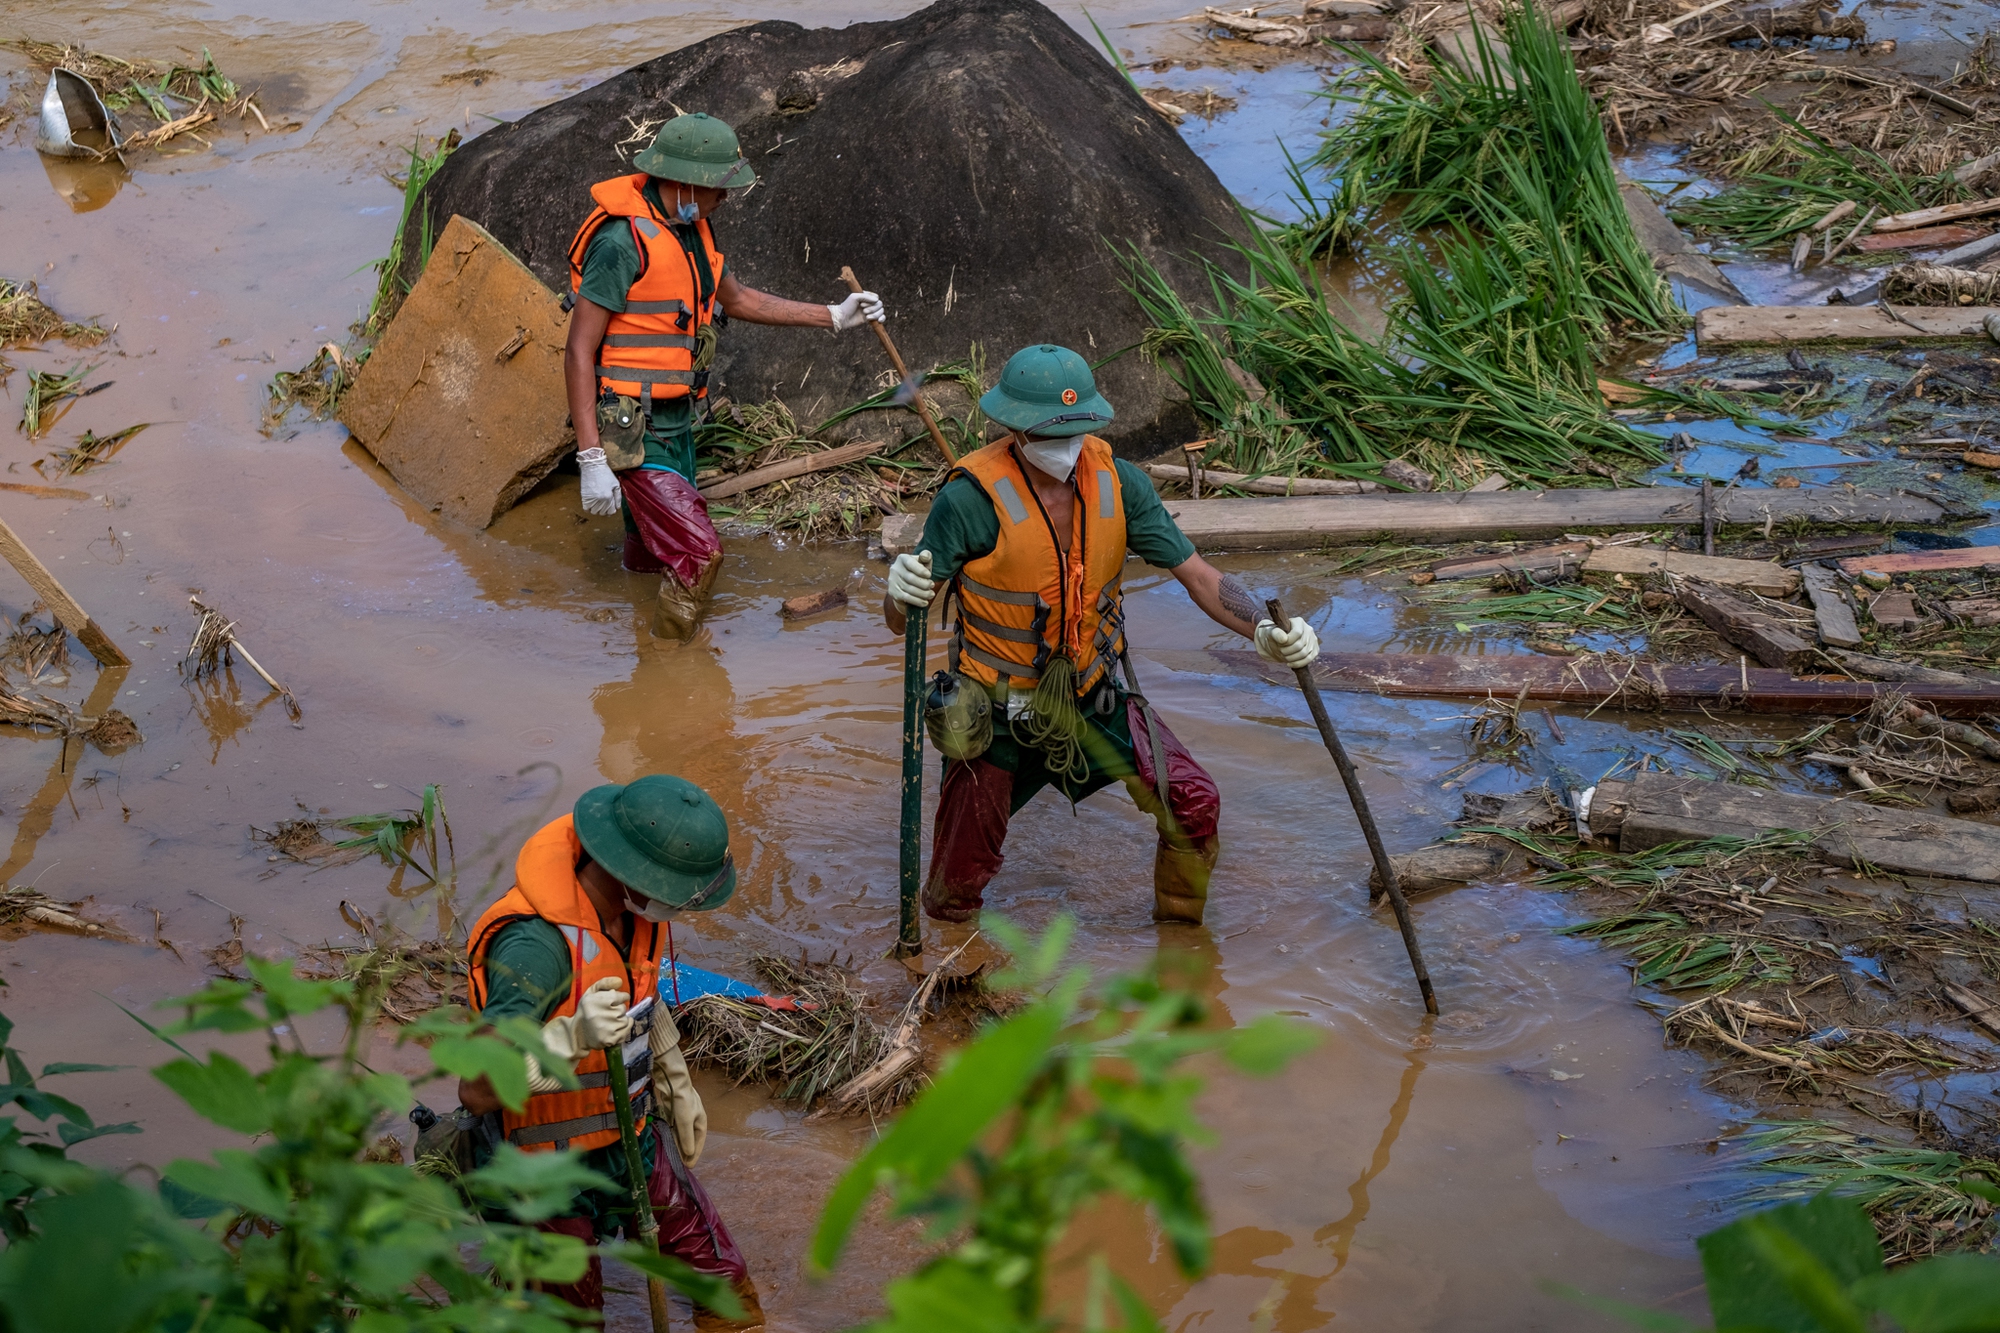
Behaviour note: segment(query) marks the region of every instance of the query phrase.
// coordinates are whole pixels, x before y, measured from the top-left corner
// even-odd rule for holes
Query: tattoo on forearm
[[[1255,604],[1249,591],[1235,576],[1226,574],[1221,577],[1219,585],[1219,598],[1223,609],[1233,616],[1253,626],[1256,622]]]

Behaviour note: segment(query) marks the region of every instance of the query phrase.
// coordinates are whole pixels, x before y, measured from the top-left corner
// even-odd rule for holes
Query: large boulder
[[[989,383],[1006,355],[1031,342],[1067,343],[1095,360],[1132,348],[1099,372],[1119,418],[1105,434],[1128,457],[1190,438],[1195,424],[1170,380],[1135,351],[1147,324],[1124,288],[1115,251],[1134,245],[1185,290],[1201,282],[1190,252],[1216,255],[1225,236],[1242,234],[1236,206],[1213,173],[1102,55],[1035,0],[942,0],[901,20],[824,30],[768,21],[728,32],[651,61],[477,138],[458,150],[426,187],[424,206],[434,233],[455,212],[487,228],[548,284],[567,291],[566,249],[590,206],[591,184],[629,171],[636,133],[684,110],[703,110],[733,124],[760,181],[719,210],[714,226],[732,272],[745,284],[788,297],[829,302],[844,298],[843,264],[884,295],[898,347],[914,370],[961,359],[981,344]],[[873,336],[754,326],[737,321],[723,334],[714,389],[742,403],[782,398],[807,425],[878,390],[887,361]],[[403,253],[417,254],[420,211],[414,210]]]

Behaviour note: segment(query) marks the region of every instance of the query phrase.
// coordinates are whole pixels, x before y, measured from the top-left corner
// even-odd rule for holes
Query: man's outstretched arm
[[[1235,576],[1224,574],[1198,555],[1193,555],[1169,572],[1181,583],[1197,606],[1219,625],[1247,638],[1253,637],[1255,624],[1262,618],[1248,589]]]

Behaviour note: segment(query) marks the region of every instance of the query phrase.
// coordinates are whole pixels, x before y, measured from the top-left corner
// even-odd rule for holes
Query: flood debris
[[[87,429],[72,448],[53,450],[49,460],[54,466],[45,474],[56,480],[79,474],[109,461],[129,440],[148,427],[149,423],[139,423],[102,437]],[[42,460],[36,460],[37,471],[43,471]]]
[[[307,420],[325,420],[338,414],[343,396],[357,375],[361,358],[345,353],[339,344],[329,342],[320,346],[311,360],[298,370],[277,372],[267,386],[263,428],[268,435],[285,421],[293,408],[303,408]]]
[[[236,625],[213,608],[200,603],[198,596],[190,596],[189,602],[197,614],[197,624],[178,667],[183,679],[190,682],[212,679],[227,673],[233,656],[238,656],[278,695],[295,725],[301,722],[302,710],[295,696],[264,669],[248,651],[236,634]]]
[[[1864,1132],[1818,1118],[1781,1122],[1764,1121],[1741,1142],[1757,1170],[1776,1178],[1752,1191],[1755,1202],[1794,1202],[1831,1190],[1857,1201],[1870,1213],[1889,1263],[1901,1263],[1948,1251],[1977,1251],[1990,1248],[2000,1217],[1979,1185],[2000,1182],[2000,1152],[1966,1143],[1960,1148],[1909,1145],[1889,1140],[1871,1128]]]
[[[108,934],[105,925],[82,918],[83,902],[57,900],[31,887],[10,885],[0,888],[0,928],[34,925],[96,937]]]
[[[455,522],[484,529],[544,479],[575,445],[561,376],[568,321],[555,294],[484,230],[456,215],[445,224],[434,251],[445,260],[426,267],[337,402],[340,418],[354,436],[420,505]]]
[[[108,667],[129,665],[129,660],[7,524],[0,520],[0,554],[29,585],[42,605],[48,607],[58,623],[78,638],[102,666]]]
[[[42,300],[36,283],[0,278],[0,348],[32,346],[55,338],[79,348],[96,346],[110,336],[110,331],[94,322],[80,322],[66,319]]]
[[[158,148],[184,136],[211,147],[199,131],[231,116],[244,123],[252,119],[267,133],[271,127],[256,102],[256,90],[244,90],[223,74],[205,48],[198,64],[147,58],[129,60],[94,52],[79,45],[25,40],[12,43],[49,76],[36,147],[58,155],[106,157]],[[143,129],[121,128],[117,114],[148,117],[153,124]]]
[[[761,954],[752,965],[777,993],[790,997],[794,1006],[782,1009],[716,993],[692,999],[675,1013],[689,1063],[714,1066],[740,1083],[757,1082],[770,1087],[777,1098],[810,1107],[872,1067],[898,1047],[895,1035],[867,1015],[868,999],[851,972],[830,962],[818,964]],[[890,1110],[916,1094],[926,1080],[921,1062],[909,1061],[871,1089],[863,1104],[876,1111]]]
[[[250,837],[272,848],[271,860],[283,859],[324,868],[349,864],[372,855],[396,869],[398,883],[404,870],[415,870],[429,885],[451,882],[456,874],[455,846],[440,785],[433,783],[425,786],[418,808],[338,817],[308,812],[276,824],[269,831],[252,826]],[[374,928],[363,919],[349,922],[365,934]]]
[[[31,441],[40,438],[66,413],[71,402],[109,387],[111,380],[87,388],[82,387],[85,379],[96,370],[95,364],[63,372],[30,371],[18,429]],[[51,412],[58,403],[65,405]]]
[[[797,621],[807,619],[846,606],[850,600],[845,588],[835,587],[787,599],[780,607],[780,617],[787,621]]]

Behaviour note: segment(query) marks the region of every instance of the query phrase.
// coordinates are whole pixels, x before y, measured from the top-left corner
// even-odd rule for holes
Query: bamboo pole
[[[651,1206],[647,1177],[637,1139],[622,1042],[605,1050],[607,1076],[625,1155],[632,1198],[638,1220],[640,1243],[657,1254],[659,1227]],[[670,1311],[665,1284],[660,1278],[648,1274],[646,1280],[653,1333],[670,1333]]]
[[[1428,1014],[1437,1015],[1440,1011],[1414,929],[1408,904],[1369,808],[1356,771],[1336,733],[1309,668],[1301,667],[1293,669],[1314,721],[1344,783],[1385,892],[1390,898]],[[1275,625],[1283,628],[1291,623],[1276,597],[1266,600],[1267,613]]]
[[[913,406],[925,425],[937,447],[948,463],[955,465],[958,460],[932,416],[919,391],[913,392]],[[883,321],[870,321],[897,374],[906,384],[910,379],[910,375]],[[853,292],[862,292],[864,288],[850,267],[843,266],[841,276]]]

